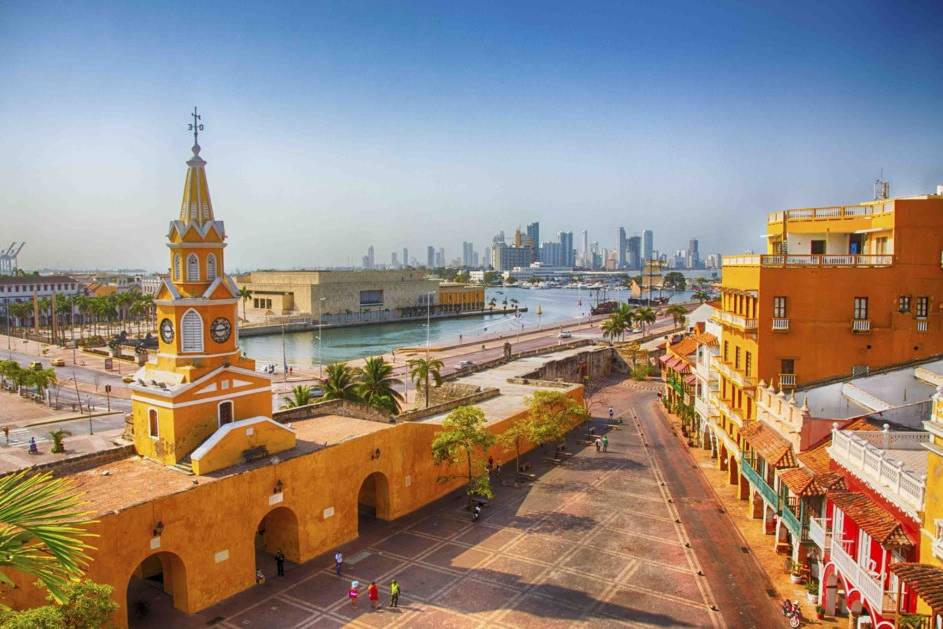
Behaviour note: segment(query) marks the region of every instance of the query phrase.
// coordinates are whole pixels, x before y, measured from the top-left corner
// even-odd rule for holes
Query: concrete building
[[[652,260],[654,255],[653,236],[653,230],[644,230],[642,236],[642,254],[643,260],[648,261]]]
[[[526,267],[531,263],[533,249],[530,247],[525,247],[509,246],[503,242],[496,242],[492,248],[492,256],[491,265],[497,271],[508,271],[516,267]]]
[[[540,258],[540,254],[539,249],[541,241],[540,240],[540,227],[539,222],[534,222],[527,225],[526,230],[527,235],[533,247],[532,261],[538,261]]]
[[[686,264],[687,268],[692,269],[700,268],[701,262],[699,252],[699,244],[697,239],[691,239],[689,242],[689,246],[686,253]]]
[[[406,267],[410,265],[410,262],[408,254],[408,249],[404,247],[402,250],[402,267]]]
[[[439,281],[427,278],[424,272],[414,270],[376,271],[267,271],[255,272],[236,280],[239,287],[247,287],[253,296],[245,305],[248,319],[263,319],[269,316],[302,315],[319,316],[319,302],[321,315],[330,315],[389,310],[394,311],[424,305],[427,293],[437,293]]]
[[[26,325],[28,321],[32,321],[34,312],[30,310],[28,315],[21,320],[15,316],[16,308],[10,309],[12,304],[23,302],[32,302],[35,295],[36,299],[50,298],[54,295],[67,296],[85,294],[84,289],[77,279],[66,275],[26,275],[24,276],[0,276],[0,323],[5,331],[12,325]],[[40,323],[44,322],[43,313],[40,313]]]
[[[627,239],[626,244],[626,249],[625,260],[627,268],[634,269],[641,269],[641,238],[638,236],[634,236]]]
[[[626,252],[627,244],[626,231],[624,227],[620,227],[618,234],[618,250],[617,248],[618,258],[617,262],[619,270],[620,269],[626,268]]]
[[[427,257],[426,266],[431,269],[435,267],[435,260],[436,256],[434,247],[430,245],[427,248]]]

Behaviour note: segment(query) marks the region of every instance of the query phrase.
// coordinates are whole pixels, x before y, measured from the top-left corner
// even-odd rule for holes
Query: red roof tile
[[[843,491],[830,491],[826,494],[828,499],[839,508],[862,529],[883,546],[913,546],[912,542],[901,527],[901,523],[890,513],[865,494]]]
[[[928,604],[935,613],[943,613],[943,568],[926,564],[914,563],[895,563],[890,566],[890,571],[904,581],[908,588],[913,591]]]
[[[768,464],[778,468],[795,467],[796,463],[793,457],[791,444],[770,427],[761,421],[750,422],[742,429],[741,434],[754,450],[763,457]]]

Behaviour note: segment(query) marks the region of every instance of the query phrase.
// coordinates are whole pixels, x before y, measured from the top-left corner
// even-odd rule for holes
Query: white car
[[[558,338],[563,339],[567,339],[572,338],[572,333],[569,331],[565,330],[561,330],[558,335]]]
[[[456,369],[464,369],[470,367],[474,365],[474,362],[470,360],[462,360],[457,363],[456,364]]]

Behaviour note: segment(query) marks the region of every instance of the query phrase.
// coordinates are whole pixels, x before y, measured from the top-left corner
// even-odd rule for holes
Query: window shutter
[[[203,352],[203,323],[200,315],[196,312],[191,310],[186,313],[182,320],[182,352]]]
[[[206,261],[207,267],[207,280],[212,281],[216,279],[216,259],[214,254],[209,254]]]
[[[187,259],[187,282],[194,282],[199,281],[199,262],[198,257],[194,254],[190,254]]]

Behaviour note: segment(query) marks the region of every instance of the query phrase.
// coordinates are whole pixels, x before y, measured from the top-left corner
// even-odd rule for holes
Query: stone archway
[[[182,560],[177,554],[165,551],[150,555],[141,561],[130,576],[126,594],[126,607],[129,627],[159,627],[166,619],[166,613],[162,613],[162,609],[169,613],[171,607],[189,614],[188,588],[186,568]]]
[[[728,469],[728,483],[732,485],[738,484],[739,480],[739,466],[736,457],[731,455],[729,458],[727,469]]]
[[[723,471],[727,471],[728,467],[728,453],[725,444],[721,443],[719,449],[718,458],[719,468]]]
[[[358,492],[357,504],[358,518],[358,533],[363,525],[374,521],[391,519],[389,482],[385,474],[381,472],[374,472],[367,476],[362,482]]]
[[[268,512],[260,521],[254,533],[255,569],[261,571],[266,578],[270,578],[276,574],[276,566],[275,555],[281,550],[288,562],[300,563],[300,543],[298,519],[294,511],[288,507],[280,506]]]

